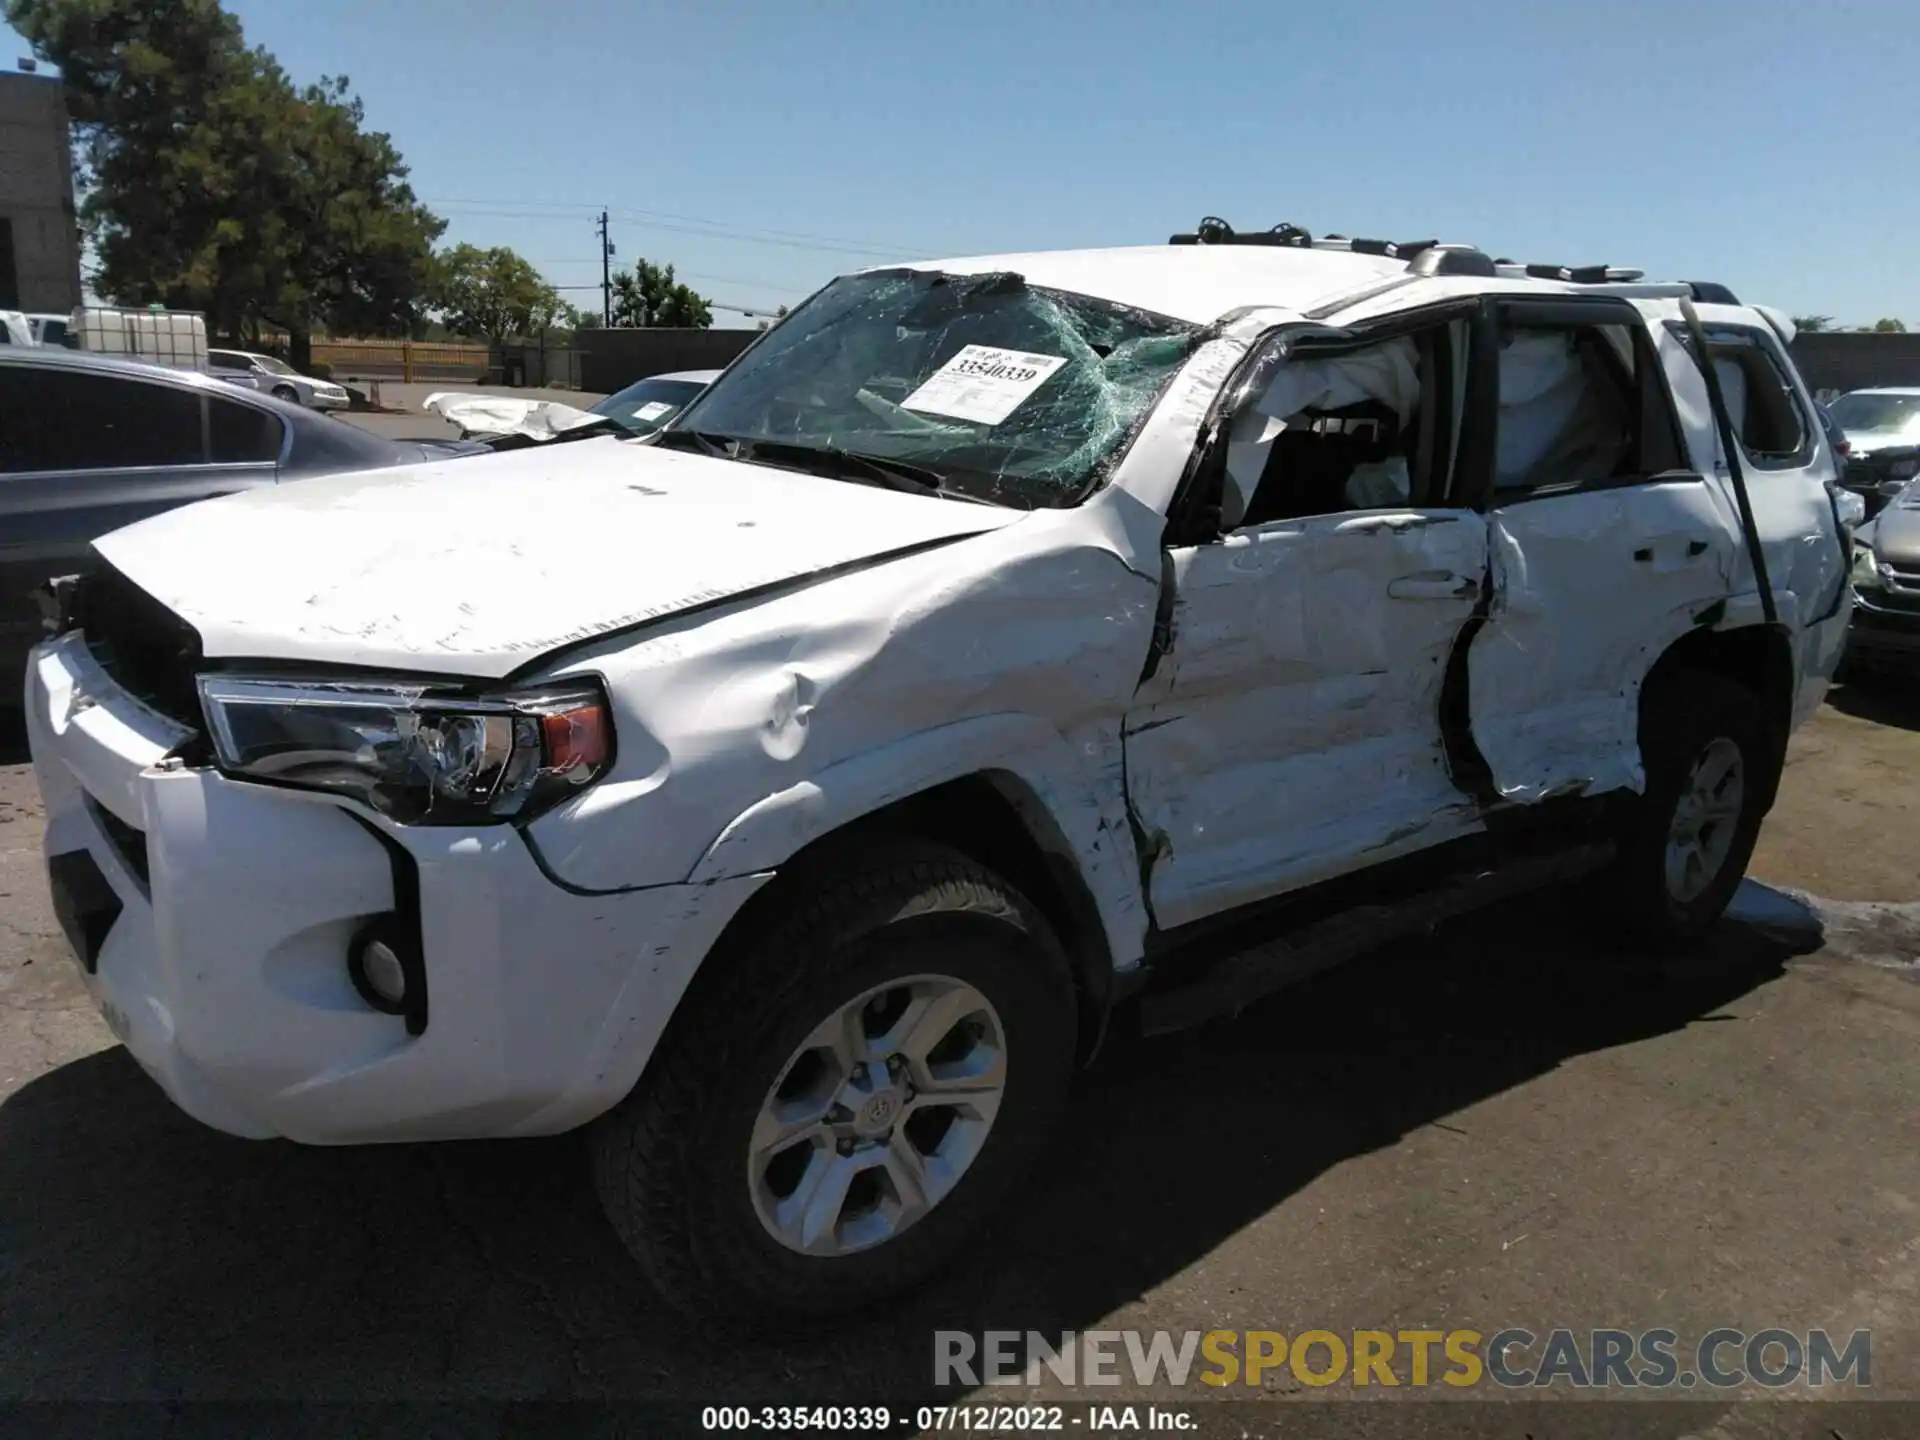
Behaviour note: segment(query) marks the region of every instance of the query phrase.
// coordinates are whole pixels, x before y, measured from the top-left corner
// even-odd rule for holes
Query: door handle
[[[1684,558],[1688,560],[1696,559],[1707,553],[1710,548],[1709,542],[1701,539],[1693,539],[1686,542],[1684,549]],[[1635,549],[1632,555],[1635,562],[1644,564],[1653,563],[1655,556],[1654,546],[1648,546]]]
[[[1480,578],[1461,575],[1453,572],[1429,571],[1394,578],[1388,585],[1388,595],[1394,599],[1427,600],[1467,599],[1477,596],[1481,587]]]

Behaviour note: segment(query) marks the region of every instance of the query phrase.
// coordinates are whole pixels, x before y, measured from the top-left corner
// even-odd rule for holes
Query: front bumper
[[[577,1127],[630,1090],[701,957],[764,875],[592,896],[565,891],[544,875],[514,828],[395,828],[324,796],[243,783],[169,757],[185,732],[120,689],[74,633],[36,648],[26,677],[29,738],[46,810],[45,851],[56,903],[99,1009],[140,1064],[188,1114],[231,1134],[329,1144],[547,1134]],[[344,969],[347,943],[370,918],[392,912],[400,890],[415,889],[429,1011],[421,1034],[361,1000]],[[408,867],[418,886],[395,884]]]
[[[1891,590],[1857,590],[1847,644],[1847,656],[1850,661],[1901,664],[1920,666],[1920,593],[1909,594]]]
[[[309,403],[311,408],[324,411],[344,410],[350,408],[351,401],[348,395],[327,395],[315,391]]]

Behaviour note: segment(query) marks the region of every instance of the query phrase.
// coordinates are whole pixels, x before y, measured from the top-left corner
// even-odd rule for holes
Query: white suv
[[[1849,623],[1849,529],[1833,497],[1834,462],[1774,317],[1709,286],[1641,283],[1636,272],[1513,266],[1466,247],[1236,234],[1217,220],[1167,246],[990,257],[879,269],[837,279],[779,323],[658,436],[574,438],[488,457],[257,490],[151,519],[102,539],[99,579],[61,589],[53,636],[32,658],[26,695],[55,902],[101,1009],[134,1056],[186,1111],[231,1134],[336,1144],[591,1131],[597,1183],[614,1226],[660,1290],[690,1311],[839,1310],[913,1284],[955,1251],[1042,1147],[1075,1071],[1122,1003],[1150,1032],[1216,1015],[1370,943],[1518,889],[1596,871],[1622,919],[1656,948],[1694,939],[1721,915],[1773,798],[1788,734],[1819,703]]]

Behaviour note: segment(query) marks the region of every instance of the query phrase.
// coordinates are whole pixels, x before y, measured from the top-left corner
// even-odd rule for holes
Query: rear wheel
[[[1746,871],[1763,817],[1762,797],[1773,777],[1766,772],[1778,764],[1762,715],[1760,699],[1752,690],[1720,674],[1687,670],[1671,677],[1647,698],[1641,731],[1647,785],[1627,824],[1613,881],[1621,913],[1633,935],[1661,951],[1676,949],[1699,940],[1722,916]]]
[[[1037,1157],[1068,1090],[1075,1047],[1075,1003],[1066,960],[1038,912],[1002,878],[944,847],[913,845],[838,871],[844,877],[789,905],[710,959],[633,1094],[594,1127],[592,1146],[596,1183],[610,1222],[655,1286],[683,1311],[699,1316],[833,1313],[869,1304],[920,1282],[952,1256]]]

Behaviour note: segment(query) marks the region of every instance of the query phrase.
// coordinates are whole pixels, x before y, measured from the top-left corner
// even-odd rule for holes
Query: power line
[[[698,280],[712,283],[736,285],[798,295],[810,294],[815,287],[788,285],[767,280],[718,275],[713,273],[684,271],[675,269],[676,280]],[[587,265],[598,263],[590,257],[572,257],[570,258],[528,259],[528,263],[536,266]],[[598,288],[597,284],[592,286],[576,285],[555,287],[562,289]]]
[[[663,220],[710,227],[740,235],[758,235],[796,241],[818,242],[832,246],[855,247],[862,253],[919,255],[923,258],[934,258],[930,252],[918,251],[910,247],[879,243],[848,237],[767,227],[737,225],[733,222],[679,213],[620,207],[610,207],[615,216],[647,220]],[[596,207],[578,202],[444,199],[424,202],[430,205],[463,206],[506,206],[515,208],[584,209],[591,211]]]
[[[932,252],[801,232],[735,226],[699,217],[610,207],[606,214],[636,222],[648,228],[706,238],[872,258],[933,259]],[[539,202],[490,202],[455,200],[426,201],[441,208],[465,207],[450,218],[490,217],[556,220],[569,220],[576,217],[564,212],[526,208]]]

